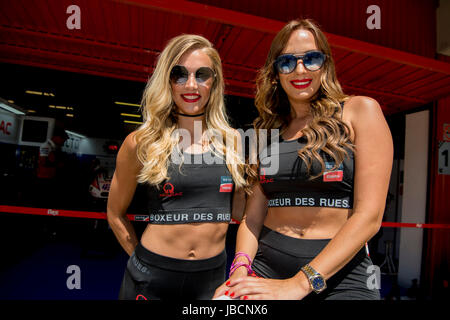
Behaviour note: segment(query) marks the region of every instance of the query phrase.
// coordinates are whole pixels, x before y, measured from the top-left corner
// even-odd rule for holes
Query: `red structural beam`
[[[285,22],[278,21],[230,10],[182,0],[113,0],[118,2],[146,7],[168,12],[195,17],[218,22],[262,32],[276,34],[285,24]],[[387,60],[448,75],[450,75],[450,64],[406,52],[385,47],[329,33],[325,33],[329,41],[331,46],[362,54]]]
[[[16,46],[11,40],[5,40],[6,39],[11,39],[13,34],[30,39],[42,38],[56,40],[66,44],[69,43],[76,43],[82,45],[88,45],[94,47],[99,47],[116,50],[123,51],[127,53],[142,54],[150,55],[154,60],[160,52],[160,51],[148,48],[138,48],[119,44],[121,43],[111,43],[103,41],[99,41],[92,39],[73,37],[61,34],[53,34],[35,30],[21,29],[14,27],[10,27],[0,26],[0,35],[5,35],[4,42],[4,44]],[[224,68],[229,69],[257,73],[255,68],[228,63],[224,60],[223,64]],[[144,69],[145,73],[154,71],[151,65],[147,65],[132,63],[134,65],[146,68],[149,67],[149,70]],[[71,52],[70,51],[65,53],[77,55]],[[245,81],[242,86],[247,87]],[[131,63],[130,61],[125,63]]]
[[[147,66],[139,65],[130,62],[118,61],[110,59],[83,55],[70,52],[71,51],[63,52],[59,52],[43,49],[24,47],[12,45],[0,44],[0,52],[3,56],[5,52],[14,57],[17,56],[28,56],[35,57],[35,59],[40,59],[45,60],[46,63],[64,66],[69,61],[81,69],[83,69],[83,65],[89,66],[90,69],[99,70],[115,70],[113,71],[126,70],[132,72],[145,74],[153,70]]]
[[[283,27],[284,23],[279,21],[274,20],[247,14],[235,11],[197,3],[181,0],[112,0],[114,1],[131,5],[135,5],[159,10],[167,12],[199,18],[249,29],[257,31],[271,33],[275,34]]]
[[[94,39],[84,38],[71,36],[67,34],[56,34],[37,30],[33,30],[11,26],[4,26],[0,26],[0,34],[2,37],[1,43],[12,43],[15,38],[23,39],[23,37],[30,39],[42,38],[48,40],[55,40],[65,44],[72,43],[83,45],[88,45],[98,47],[102,47],[106,49],[120,50],[140,54],[145,53],[151,55],[156,55],[160,53],[159,51],[148,48],[137,48],[115,42],[111,43],[104,41],[98,41]]]
[[[27,48],[14,43],[6,43],[9,36],[1,40],[6,51],[0,52],[4,57],[3,61],[16,62],[23,64],[49,67],[63,70],[87,73],[137,81],[146,81],[148,73],[152,72],[152,67],[134,63],[130,61],[118,61],[104,57],[100,59],[70,52],[54,52],[32,48]],[[130,5],[139,6],[170,13],[203,19],[274,35],[283,27],[284,22],[274,20],[234,11],[182,0],[112,0]],[[342,49],[348,52],[359,53],[371,57],[375,57],[386,61],[390,61],[413,67],[417,70],[428,70],[447,78],[450,74],[450,63],[427,58],[401,51],[392,49],[337,35],[326,33],[332,47]],[[97,41],[93,39],[66,36],[62,34],[46,33],[4,26],[0,26],[0,34],[6,35],[12,33],[31,38],[38,39],[42,38],[93,46],[97,46],[101,48],[125,51],[137,54],[157,55],[157,51]],[[417,97],[412,97],[394,92],[385,92],[378,89],[358,88],[353,84],[347,84],[343,86],[359,91],[415,103],[422,104],[427,101]],[[227,89],[227,94],[236,94],[242,96],[253,97],[254,83],[235,79],[225,79],[228,85],[244,88],[243,92],[237,92]],[[23,53],[27,50],[34,50],[26,53],[38,54],[39,58],[34,61],[25,61],[19,57],[15,58],[14,54],[18,52]],[[252,68],[230,64],[224,61],[224,69],[237,70],[249,72],[257,72]],[[83,66],[75,66],[58,63],[64,60],[72,62],[80,62]],[[50,60],[44,57],[51,56]],[[57,61],[53,62],[54,57]]]
[[[145,81],[145,79],[138,77],[130,76],[122,74],[112,72],[95,70],[94,69],[82,68],[73,66],[73,67],[65,65],[36,62],[22,59],[1,57],[1,61],[12,64],[24,65],[32,67],[44,68],[62,71],[87,74],[95,76],[114,78],[116,79],[132,81],[141,82]]]
[[[408,96],[380,90],[356,86],[352,84],[343,83],[342,86],[358,92],[363,92],[369,95],[372,95],[383,96],[397,99],[416,103],[423,104],[427,102],[425,99],[415,98],[417,97]]]

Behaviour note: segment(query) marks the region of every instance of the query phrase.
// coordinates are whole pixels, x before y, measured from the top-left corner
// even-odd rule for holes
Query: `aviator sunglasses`
[[[170,73],[170,78],[173,83],[180,85],[184,85],[188,80],[190,74],[186,67],[179,65],[175,65],[172,69]],[[198,84],[202,84],[211,78],[215,77],[215,73],[211,68],[207,67],[201,67],[195,71],[195,79]]]
[[[318,51],[310,51],[303,55],[287,54],[280,55],[274,62],[274,66],[277,71],[282,74],[287,74],[291,73],[296,69],[298,60],[301,60],[303,65],[307,70],[312,71],[316,71],[320,69],[323,65],[325,61],[326,56],[322,52]]]

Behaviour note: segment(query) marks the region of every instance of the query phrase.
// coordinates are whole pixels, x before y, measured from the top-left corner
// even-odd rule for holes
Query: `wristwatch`
[[[304,265],[301,269],[305,274],[308,279],[311,289],[318,294],[319,293],[326,289],[326,282],[322,275],[315,270],[308,264]]]

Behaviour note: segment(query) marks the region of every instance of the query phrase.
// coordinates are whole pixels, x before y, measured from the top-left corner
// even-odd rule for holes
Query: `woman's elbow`
[[[352,217],[359,217],[360,221],[359,225],[364,229],[368,239],[369,240],[378,233],[381,227],[383,218],[384,208],[383,209],[363,210],[354,213]]]
[[[114,209],[114,206],[110,205],[110,203],[108,203],[106,213],[106,219],[109,225],[115,224],[114,223],[118,220],[116,219],[120,219],[121,213],[120,215],[119,211]]]
[[[110,210],[107,210],[106,219],[108,224],[111,226],[113,225],[115,216],[114,216]]]
[[[372,223],[370,237],[370,239],[376,235],[380,230],[382,225],[381,220],[380,222],[376,221],[377,222]]]
[[[383,216],[384,212],[384,208],[382,209],[380,209],[370,214],[371,218],[369,221],[369,228],[368,228],[370,231],[369,235],[370,237],[371,238],[377,234],[379,232],[382,225]]]

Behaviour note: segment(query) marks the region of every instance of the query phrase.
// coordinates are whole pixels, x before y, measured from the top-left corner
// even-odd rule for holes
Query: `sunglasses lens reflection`
[[[170,76],[171,81],[177,84],[182,84],[187,82],[188,76],[188,72],[186,68],[182,66],[174,66],[171,71]]]
[[[283,74],[287,74],[292,72],[296,69],[298,59],[301,59],[305,68],[310,71],[315,71],[320,69],[324,63],[325,57],[322,52],[317,51],[312,52],[308,52],[303,56],[295,56],[290,54],[279,56],[276,60],[275,65],[278,72]]]
[[[286,56],[281,56],[276,60],[278,60],[277,64],[277,68],[280,73],[285,73],[283,74],[290,73],[295,69],[297,62],[297,60],[295,56],[291,55],[284,55]]]
[[[308,53],[304,56],[303,61],[304,65],[308,70],[313,71],[320,69],[323,64],[324,60],[324,56],[322,53],[318,52],[311,52],[309,53]]]
[[[200,67],[196,72],[196,79],[198,83],[203,83],[210,79],[212,76],[213,78],[213,72],[210,68],[206,67]]]
[[[173,67],[170,76],[171,81],[176,84],[184,84],[188,81],[189,75],[189,73],[186,67],[178,65]],[[214,72],[208,67],[201,67],[196,71],[195,76],[195,78],[198,84],[199,83],[204,83],[208,80],[214,76]]]

